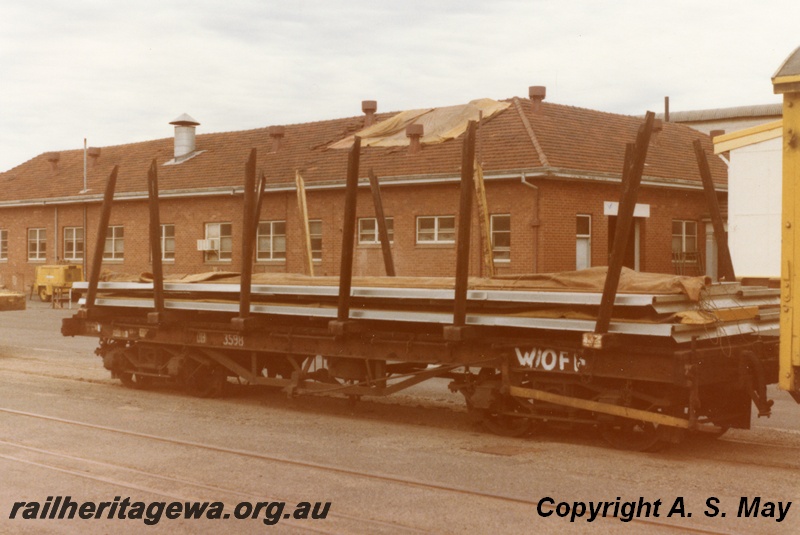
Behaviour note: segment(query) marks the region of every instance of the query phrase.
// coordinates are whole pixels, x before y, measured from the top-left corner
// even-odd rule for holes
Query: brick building
[[[392,248],[398,275],[454,275],[462,135],[449,126],[480,118],[476,154],[484,173],[497,273],[506,274],[558,271],[606,264],[616,213],[625,144],[633,142],[642,119],[544,102],[543,88],[531,88],[531,97],[496,102],[486,99],[463,106],[377,115],[374,102],[364,101],[364,115],[333,120],[222,133],[194,134],[198,123],[186,115],[175,120],[175,137],[124,145],[44,153],[0,175],[0,284],[24,292],[31,286],[35,265],[61,261],[81,263],[92,260],[103,190],[114,165],[120,168],[104,255],[104,269],[129,273],[151,271],[148,237],[147,170],[154,159],[158,165],[165,274],[240,269],[244,166],[251,149],[257,149],[259,173],[263,171],[268,182],[259,224],[255,271],[304,272],[304,256],[295,181],[298,172],[306,185],[315,274],[338,274],[348,139],[355,134],[362,136],[355,275],[379,275],[384,271],[366,172],[372,168],[381,181],[384,209],[392,228]],[[708,216],[691,142],[699,137],[711,156],[711,139],[685,125],[667,123],[651,142],[636,211],[637,216],[627,264],[641,270],[672,273],[676,271],[675,257],[696,252],[705,239],[703,220]],[[726,167],[716,156],[708,157],[721,199],[726,191]],[[482,275],[478,230],[473,232],[471,275]],[[422,137],[406,136],[407,124],[423,124]]]

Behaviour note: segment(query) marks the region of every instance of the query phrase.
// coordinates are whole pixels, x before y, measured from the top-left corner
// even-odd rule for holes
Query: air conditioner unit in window
[[[197,251],[213,251],[219,248],[219,239],[201,239],[197,241]]]

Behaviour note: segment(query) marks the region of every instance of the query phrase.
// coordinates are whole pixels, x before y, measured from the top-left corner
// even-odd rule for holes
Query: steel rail
[[[392,483],[412,487],[446,492],[462,495],[483,498],[524,505],[525,507],[538,506],[539,502],[530,499],[486,492],[411,478],[380,473],[360,471],[321,463],[300,460],[274,455],[269,455],[251,451],[166,437],[84,422],[0,407],[0,412],[13,415],[38,419],[97,430],[172,444],[267,461],[351,476],[365,479]],[[690,527],[683,525],[672,525],[647,519],[632,518],[631,522],[670,529],[684,533],[693,533],[711,535],[723,535],[727,532]],[[601,517],[606,521],[614,521],[616,517]]]

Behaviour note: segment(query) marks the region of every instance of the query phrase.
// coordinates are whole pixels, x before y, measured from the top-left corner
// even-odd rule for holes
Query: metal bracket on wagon
[[[602,350],[611,348],[617,345],[618,341],[617,335],[613,333],[596,333],[593,332],[589,333],[583,333],[582,338],[582,347],[589,349]]]

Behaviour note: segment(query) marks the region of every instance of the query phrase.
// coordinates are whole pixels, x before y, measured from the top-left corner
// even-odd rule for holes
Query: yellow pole
[[[799,224],[797,211],[800,176],[800,48],[797,48],[787,59],[772,78],[774,93],[783,95],[783,129],[782,220],[781,299],[780,334],[780,373],[779,382],[780,388],[791,393],[797,393],[800,389],[798,378],[800,371],[800,315],[795,312],[794,295],[800,288],[800,279],[797,274],[800,264],[800,233],[796,230]]]
[[[493,278],[495,274],[494,265],[490,222],[483,173],[480,164],[475,162],[474,184],[478,209],[478,218],[481,237],[482,253],[482,257],[484,268],[484,275],[489,278]]]
[[[312,252],[306,194],[304,185],[304,181],[299,171],[296,171],[296,181],[298,204],[301,222],[301,230],[304,253],[304,261],[306,272],[309,276],[314,276],[313,256]]]

